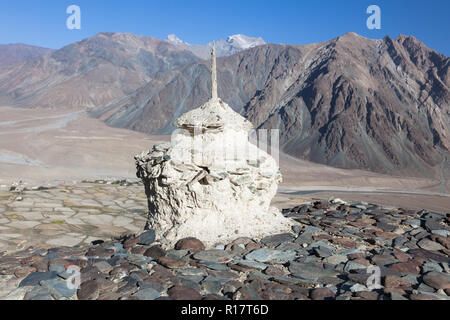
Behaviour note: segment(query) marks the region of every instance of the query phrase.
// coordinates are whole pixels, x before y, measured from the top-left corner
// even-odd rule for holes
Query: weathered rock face
[[[270,201],[274,197],[281,175],[275,159],[249,142],[248,133],[252,127],[251,123],[235,112],[216,95],[213,85],[212,98],[204,105],[183,115],[174,123],[179,129],[173,134],[171,144],[154,145],[153,149],[136,156],[137,174],[145,184],[149,207],[149,226],[155,230],[161,241],[172,245],[181,238],[196,237],[208,245],[226,242],[240,236],[244,236],[256,238],[279,232],[289,231],[292,223],[281,215],[277,209],[270,206]],[[213,57],[213,84],[215,77]]]

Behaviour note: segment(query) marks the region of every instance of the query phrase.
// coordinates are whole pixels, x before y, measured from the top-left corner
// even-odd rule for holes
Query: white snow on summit
[[[228,37],[226,41],[234,46],[239,47],[243,49],[246,49],[265,44],[265,42],[261,37],[257,38],[249,37],[245,35],[241,34],[235,34],[237,35],[232,35]]]
[[[231,55],[240,51],[255,47],[255,46],[264,45],[265,41],[260,37],[259,38],[251,37],[241,34],[236,34],[234,35],[228,36],[226,40],[222,39],[216,41],[216,53],[218,57]],[[209,59],[210,51],[212,46],[212,42],[203,45],[197,44],[189,44],[179,38],[174,34],[169,34],[166,41],[178,46],[182,46],[193,53],[199,57],[203,59]]]

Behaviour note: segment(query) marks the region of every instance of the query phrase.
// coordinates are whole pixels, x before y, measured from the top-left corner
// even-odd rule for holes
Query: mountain
[[[304,45],[266,45],[258,46],[218,60],[218,75],[219,95],[229,104],[244,115],[258,128],[278,128],[280,132],[280,144],[285,152],[296,157],[343,168],[361,168],[398,175],[436,176],[435,168],[442,163],[444,170],[448,170],[445,158],[450,159],[450,87],[449,58],[427,47],[414,37],[401,35],[396,39],[386,38],[378,40],[366,39],[354,33],[350,33],[323,43]],[[172,123],[181,114],[204,103],[209,97],[210,80],[208,61],[199,61],[171,71],[148,83],[129,96],[117,102],[93,111],[93,115],[102,119],[111,125],[149,133],[170,133],[173,128]]]
[[[0,70],[10,67],[13,65],[26,61],[38,58],[53,51],[52,49],[45,48],[34,46],[19,43],[17,44],[0,44]]]
[[[84,108],[101,106],[122,98],[130,94],[160,74],[190,63],[198,61],[197,57],[190,52],[164,41],[155,38],[117,33],[100,33],[93,37],[66,46],[61,49],[4,70],[0,72],[0,104],[34,107],[61,107]]]
[[[248,36],[241,34],[238,34],[229,36],[225,39],[221,39],[215,42],[216,46],[216,53],[218,57],[228,56],[241,51],[261,45],[265,44],[264,40],[261,38],[248,37]],[[212,46],[212,41],[204,45],[194,44],[189,44],[183,41],[173,34],[170,34],[166,40],[170,43],[181,47],[181,48],[189,50],[197,56],[202,59],[209,59]]]

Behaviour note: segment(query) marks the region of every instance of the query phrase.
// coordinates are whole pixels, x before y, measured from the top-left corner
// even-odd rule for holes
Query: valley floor
[[[27,186],[49,186],[88,179],[116,179],[135,178],[135,166],[133,156],[149,148],[156,143],[169,140],[170,136],[152,136],[124,129],[109,127],[99,120],[91,118],[84,111],[74,110],[61,110],[25,109],[6,107],[0,107],[0,190],[9,190],[10,185],[21,180]],[[297,159],[282,154],[280,158],[280,166],[283,177],[275,203],[281,207],[316,198],[321,199],[333,196],[349,200],[365,199],[378,203],[415,209],[422,208],[444,212],[450,210],[450,172],[445,172],[445,165],[437,168],[436,180],[402,177],[396,177],[359,170],[347,170],[334,168]]]

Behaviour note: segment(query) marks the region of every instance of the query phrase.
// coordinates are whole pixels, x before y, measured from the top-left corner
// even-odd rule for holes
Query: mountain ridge
[[[263,44],[217,59],[219,96],[238,112],[245,116],[258,128],[279,129],[282,151],[299,158],[346,169],[361,168],[377,172],[428,177],[436,175],[436,168],[449,157],[450,143],[449,123],[450,115],[450,58],[427,47],[413,36],[400,35],[396,38],[369,39],[351,32],[324,42],[304,45]],[[169,134],[173,129],[173,121],[182,114],[204,103],[210,96],[209,60],[203,60],[181,46],[173,45],[164,40],[128,34],[101,33],[95,36],[65,47],[52,53],[49,58],[38,58],[0,73],[0,103],[7,104],[58,107],[89,108],[91,115],[101,119],[110,125],[148,133]]]

